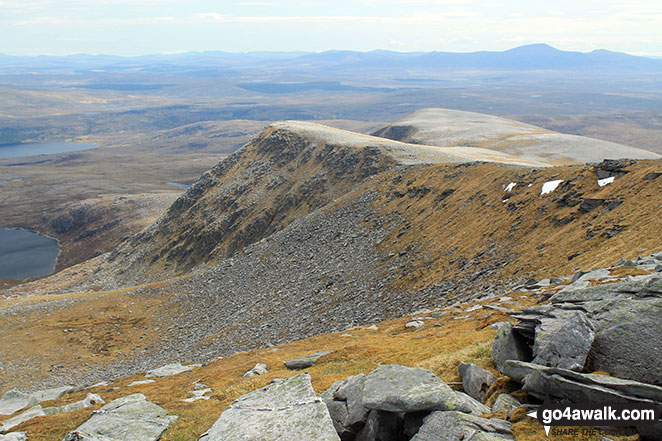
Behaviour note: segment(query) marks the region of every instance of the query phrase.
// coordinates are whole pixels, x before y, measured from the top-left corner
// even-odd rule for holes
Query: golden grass
[[[380,364],[393,363],[429,369],[447,382],[460,382],[457,366],[462,362],[473,362],[499,375],[494,368],[491,357],[491,345],[495,332],[489,324],[510,319],[504,313],[483,309],[467,313],[458,308],[448,308],[448,313],[436,319],[427,320],[423,327],[413,330],[404,328],[408,317],[378,323],[378,330],[369,330],[363,326],[332,334],[326,334],[270,348],[238,353],[212,362],[202,367],[145,385],[129,387],[130,383],[145,377],[141,374],[119,379],[110,385],[80,391],[43,405],[58,405],[82,399],[89,391],[100,394],[107,402],[132,393],[143,393],[151,400],[179,417],[162,436],[162,441],[194,441],[213,424],[225,407],[240,396],[268,384],[272,379],[288,377],[296,373],[284,368],[283,361],[320,350],[332,350],[306,371],[311,375],[314,388],[319,395],[335,381],[360,373],[367,373]],[[45,441],[57,441],[88,418],[98,406],[71,413],[36,418],[21,425],[15,430],[27,431],[30,439]],[[511,416],[516,441],[538,441],[544,438],[544,431],[538,422],[526,416],[523,407]],[[511,392],[521,401],[527,395],[501,375],[496,384],[490,389],[486,402],[491,405],[498,393]],[[211,399],[185,403],[180,400],[189,396],[196,382],[212,387]],[[243,379],[242,374],[259,362],[268,363],[269,371],[266,375]],[[512,296],[522,308],[537,303],[537,295],[519,291]],[[637,437],[614,437],[618,441],[636,441]],[[573,438],[551,436],[550,440],[569,441]],[[600,441],[599,437],[587,437],[588,441]],[[353,337],[340,337],[347,332]],[[506,413],[493,415],[506,418]]]
[[[450,278],[473,274],[479,265],[507,259],[507,263],[503,265],[491,276],[491,280],[512,280],[516,278],[543,278],[614,265],[623,257],[630,259],[662,250],[662,245],[655,231],[662,231],[662,218],[656,214],[662,206],[662,180],[644,180],[646,174],[660,170],[660,161],[640,161],[627,168],[628,174],[601,188],[597,184],[597,176],[591,167],[570,166],[539,170],[506,167],[492,164],[469,166],[437,165],[412,169],[404,173],[398,183],[393,183],[398,172],[392,171],[383,174],[372,185],[390,189],[381,193],[375,207],[381,214],[396,213],[408,220],[400,227],[391,232],[380,246],[384,254],[397,254],[404,249],[415,249],[418,257],[394,278],[393,288],[414,289],[429,286]],[[575,191],[580,202],[583,198],[618,199],[624,202],[609,212],[600,207],[588,213],[579,212],[578,207],[561,206],[558,201],[561,195]],[[557,179],[565,181],[553,193],[541,196],[541,187],[544,182]],[[411,188],[430,188],[424,196],[408,197]],[[606,237],[605,231],[618,225],[624,228],[612,237]],[[503,188],[511,182],[519,183],[509,194]],[[442,192],[453,189],[453,193],[442,199]],[[573,217],[570,222],[556,222]],[[586,239],[590,229],[594,236]],[[563,187],[569,180],[572,187]],[[391,266],[391,261],[387,260],[384,265]],[[397,193],[405,196],[393,197]]]

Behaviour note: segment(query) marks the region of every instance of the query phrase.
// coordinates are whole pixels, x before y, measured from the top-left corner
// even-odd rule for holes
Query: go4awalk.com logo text
[[[662,408],[653,404],[639,403],[597,404],[559,404],[546,401],[542,406],[527,414],[536,419],[544,426],[546,435],[571,435],[580,439],[598,435],[625,435],[632,434],[632,427],[652,426],[661,424]]]

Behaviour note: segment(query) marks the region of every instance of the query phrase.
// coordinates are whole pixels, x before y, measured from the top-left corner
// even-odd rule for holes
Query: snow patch
[[[544,183],[542,187],[541,195],[544,195],[553,192],[558,186],[560,184],[564,181],[562,180],[555,180],[553,181],[549,181]]]
[[[599,186],[601,187],[605,186],[614,182],[615,177],[611,176],[613,177],[603,178],[605,179],[600,179],[597,181]]]
[[[518,184],[514,182],[512,182],[506,187],[505,191],[508,192],[512,191],[512,189]]]

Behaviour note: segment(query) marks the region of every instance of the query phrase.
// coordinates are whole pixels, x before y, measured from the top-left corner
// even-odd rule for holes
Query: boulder
[[[462,378],[463,387],[465,392],[471,397],[480,402],[484,400],[487,392],[491,386],[496,381],[496,377],[488,371],[474,364],[465,363],[461,363],[458,368],[459,373]]]
[[[497,370],[503,372],[504,363],[508,360],[530,361],[532,358],[532,352],[525,340],[513,327],[510,323],[503,323],[497,331],[492,347],[492,352],[494,364]]]
[[[533,363],[546,366],[572,370],[580,372],[582,371],[595,336],[592,325],[583,312],[575,310],[552,310],[549,315],[533,318],[536,323],[535,327],[533,351]],[[530,316],[523,316],[524,320]],[[519,316],[514,315],[517,319]]]
[[[243,376],[244,377],[252,377],[262,375],[267,373],[268,372],[267,368],[267,364],[263,363],[257,363],[252,369],[246,372]]]
[[[321,357],[330,353],[330,351],[320,351],[304,356],[295,358],[284,362],[285,366],[289,369],[294,370],[305,369],[314,365],[317,361]]]
[[[167,415],[167,411],[159,406],[146,400],[145,396],[141,394],[133,394],[112,401],[93,414],[91,418],[76,429],[66,435],[63,441],[111,441],[120,440],[143,441],[157,441],[160,436],[177,417],[173,415]]]
[[[275,382],[241,397],[231,404],[220,416],[208,432],[199,437],[201,441],[241,441],[252,440],[269,441],[274,440],[285,441],[318,440],[338,441],[339,439],[326,406],[322,400],[316,396],[311,384],[310,375],[303,373],[284,380]]]
[[[551,297],[552,306],[557,309],[582,309],[590,319],[594,327],[595,336],[590,355],[591,369],[609,372],[619,377],[662,386],[662,349],[660,337],[662,332],[662,278],[659,274],[655,274],[636,277],[629,281],[599,286],[568,292],[561,292]]]
[[[462,401],[446,383],[428,370],[406,367],[398,365],[382,365],[368,374],[363,387],[363,404],[367,409],[394,412],[413,412],[439,410],[455,410],[470,411]]]
[[[176,362],[151,370],[146,373],[146,377],[166,377],[170,376],[184,372],[191,371],[196,367],[202,366],[199,364],[193,364],[185,366],[178,362]]]
[[[498,419],[487,419],[464,413],[452,411],[446,412],[437,411],[432,413],[425,418],[417,434],[412,437],[410,441],[456,441],[460,440],[483,441],[512,441],[512,430],[509,422]]]
[[[515,409],[521,406],[520,402],[509,394],[501,393],[497,397],[492,407],[492,412],[510,411]]]

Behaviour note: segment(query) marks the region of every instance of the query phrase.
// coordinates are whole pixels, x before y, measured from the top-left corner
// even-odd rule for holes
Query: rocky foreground
[[[314,391],[308,371],[324,363],[333,352],[321,351],[286,361],[288,371],[305,371],[287,377],[273,378],[269,384],[241,396],[224,409],[199,438],[206,441],[251,440],[338,440],[349,441],[450,440],[467,439],[493,441],[520,439],[516,428],[524,413],[534,410],[545,398],[574,403],[646,403],[662,406],[662,380],[659,337],[662,333],[662,252],[635,261],[623,260],[613,267],[578,273],[572,278],[562,277],[529,282],[520,289],[539,303],[519,310],[507,308],[513,297],[486,297],[480,304],[460,306],[467,316],[451,316],[447,309],[420,312],[404,324],[404,328],[415,333],[425,329],[429,320],[437,320],[439,325],[469,318],[471,313],[486,311],[509,315],[512,320],[491,322],[495,330],[488,369],[469,362],[456,365],[462,390],[457,390],[429,370],[388,363],[335,382],[319,395]],[[0,399],[0,414],[10,415],[2,424],[0,440],[38,439],[19,430],[37,416],[44,418],[97,407],[90,418],[64,435],[63,441],[83,440],[112,441],[118,440],[155,441],[168,436],[168,430],[179,416],[148,400],[140,393],[128,393],[98,408],[103,398],[84,389],[87,399],[62,406],[42,407],[39,403],[71,394],[76,388],[62,388],[29,394],[13,390]],[[174,364],[148,372],[144,380],[134,381],[129,388],[174,378],[188,372],[202,377],[205,367]],[[181,400],[190,403],[213,398],[213,389],[196,382],[190,397]],[[637,427],[639,440],[662,440],[661,421],[658,425]],[[267,365],[259,363],[243,375],[248,379],[269,375]],[[356,331],[351,330],[339,337],[350,339]]]

